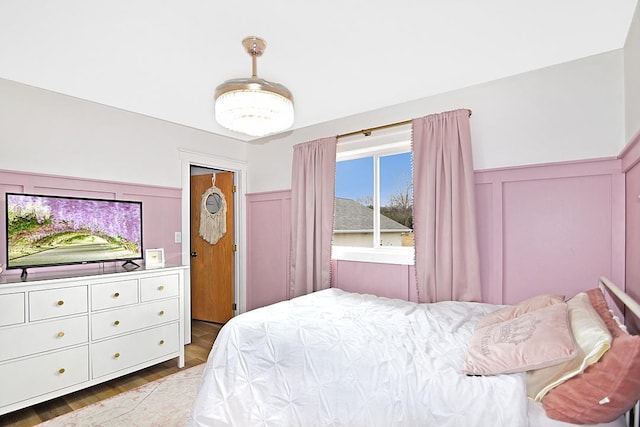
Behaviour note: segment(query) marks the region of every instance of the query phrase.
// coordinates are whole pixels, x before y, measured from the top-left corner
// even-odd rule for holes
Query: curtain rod
[[[374,127],[337,135],[337,139],[355,135],[359,134],[363,134],[365,136],[369,136],[375,131],[404,125],[411,124],[413,119],[409,119],[411,120],[407,120],[399,122]],[[467,110],[469,114],[469,118],[472,114],[472,110],[468,109]]]

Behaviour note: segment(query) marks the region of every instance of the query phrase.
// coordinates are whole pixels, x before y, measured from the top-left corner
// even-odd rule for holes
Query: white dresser
[[[177,358],[178,367],[184,367],[184,317],[183,290],[186,267],[177,266],[146,270],[101,272],[76,272],[64,277],[52,278],[4,279],[0,283],[0,415],[118,377],[172,358]]]

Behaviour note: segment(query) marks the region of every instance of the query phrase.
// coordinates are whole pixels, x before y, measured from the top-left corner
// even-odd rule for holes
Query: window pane
[[[413,215],[412,210],[413,200],[412,181],[411,152],[380,157],[380,218],[381,246],[414,246],[413,231]]]
[[[336,184],[335,217],[333,239],[333,245],[342,246],[373,247],[373,181],[374,177],[373,170],[373,156],[358,159],[336,162]]]

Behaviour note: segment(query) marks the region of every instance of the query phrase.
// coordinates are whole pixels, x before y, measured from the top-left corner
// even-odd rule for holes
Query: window
[[[409,137],[405,131],[401,134],[372,141],[367,137],[360,138],[356,143],[339,143],[338,148],[336,171],[336,184],[335,215],[333,239],[333,258],[347,260],[407,264],[413,264],[413,237],[411,151]]]

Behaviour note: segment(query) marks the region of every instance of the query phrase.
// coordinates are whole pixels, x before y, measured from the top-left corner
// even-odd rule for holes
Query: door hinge
[[[235,311],[237,310],[237,306],[236,303],[233,303],[232,306],[232,310]]]
[[[236,185],[233,185],[232,188],[232,193],[236,193],[237,192],[237,188]]]
[[[237,246],[238,245],[234,244],[232,246],[232,251],[235,252],[237,251]]]

